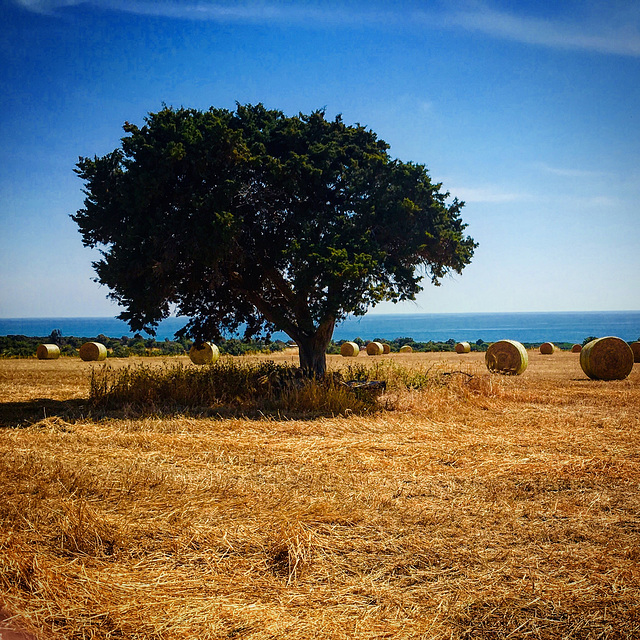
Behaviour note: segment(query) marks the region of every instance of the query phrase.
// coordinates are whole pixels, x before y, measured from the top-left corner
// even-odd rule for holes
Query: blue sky
[[[369,0],[326,1],[103,0],[0,0],[0,317],[113,316],[120,311],[106,298],[107,290],[92,281],[91,261],[98,255],[84,247],[70,215],[83,205],[82,183],[72,171],[79,156],[102,155],[118,146],[125,119],[140,125],[145,114],[167,105],[206,108],[258,102],[292,115],[325,107],[329,117],[341,113],[345,122],[366,124],[391,145],[391,155],[426,164],[433,179],[467,203],[462,213],[470,234],[480,243],[472,265],[437,288],[428,285],[415,303],[379,305],[374,312],[430,312],[640,310],[640,4],[636,1],[511,2],[491,0],[373,2]]]

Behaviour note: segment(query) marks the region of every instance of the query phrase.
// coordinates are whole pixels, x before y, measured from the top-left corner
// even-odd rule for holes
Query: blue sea
[[[581,342],[587,337],[617,336],[627,341],[640,340],[640,311],[599,311],[595,312],[536,312],[502,313],[412,314],[371,314],[358,318],[349,318],[336,327],[333,340],[349,340],[359,337],[365,340],[381,339],[390,340],[401,337],[410,337],[419,342],[455,340],[474,342],[480,339],[490,343],[501,339],[512,339],[524,342]],[[115,318],[103,317],[93,318],[42,318],[0,319],[0,335],[19,335],[45,337],[58,328],[64,336],[95,337],[101,334],[110,337],[133,336],[127,324]],[[174,338],[174,333],[186,323],[185,318],[168,318],[159,325],[156,338],[161,340]],[[274,339],[289,339],[284,333],[274,334]]]

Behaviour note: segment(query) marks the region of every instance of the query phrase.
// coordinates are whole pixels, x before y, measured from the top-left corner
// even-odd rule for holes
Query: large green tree
[[[436,284],[450,271],[460,272],[471,260],[475,245],[459,215],[463,204],[432,182],[424,166],[390,158],[387,144],[363,126],[347,126],[339,116],[329,121],[323,111],[292,117],[260,105],[238,105],[235,111],[213,108],[206,111],[167,108],[148,115],[142,128],[126,122],[120,147],[102,157],[80,158],[76,171],[85,182],[85,206],[73,216],[86,246],[101,248],[102,258],[94,263],[98,281],[111,289],[110,296],[126,309],[119,317],[129,322],[132,330],[153,332],[159,321],[173,312],[190,318],[181,333],[200,341],[219,338],[222,331],[244,329],[247,336],[282,330],[298,344],[302,369],[321,376],[327,367],[325,353],[336,323],[349,314],[360,315],[380,301],[414,299],[424,275]]]

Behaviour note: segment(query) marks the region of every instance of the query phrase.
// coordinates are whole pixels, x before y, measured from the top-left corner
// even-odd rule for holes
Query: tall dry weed
[[[238,362],[228,358],[214,365],[196,368],[177,364],[158,367],[144,365],[115,369],[108,366],[92,370],[90,382],[90,400],[96,408],[138,407],[148,411],[189,408],[249,413],[264,412],[294,415],[324,414],[335,415],[366,412],[375,408],[375,399],[370,394],[354,393],[342,383],[341,377],[328,376],[325,380],[304,379],[298,369],[288,364],[277,364],[272,361]]]

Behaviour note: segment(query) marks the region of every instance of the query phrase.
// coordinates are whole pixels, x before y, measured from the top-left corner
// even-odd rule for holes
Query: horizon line
[[[543,311],[538,310],[502,311],[432,311],[390,312],[374,313],[369,315],[382,316],[438,315],[479,315],[483,314],[487,315],[504,314],[569,314],[580,313],[584,314],[607,313],[640,313],[640,309],[605,309],[603,310],[557,310],[551,311],[547,310]],[[121,319],[116,316],[100,315],[101,316],[12,316],[10,317],[0,316],[0,321],[45,320],[116,320],[126,324],[126,321]],[[189,319],[189,316],[169,316],[159,321],[161,322],[172,319],[178,319],[180,318]],[[365,314],[362,316],[348,316],[345,320],[349,319],[353,320],[357,319],[361,319],[369,314]]]

